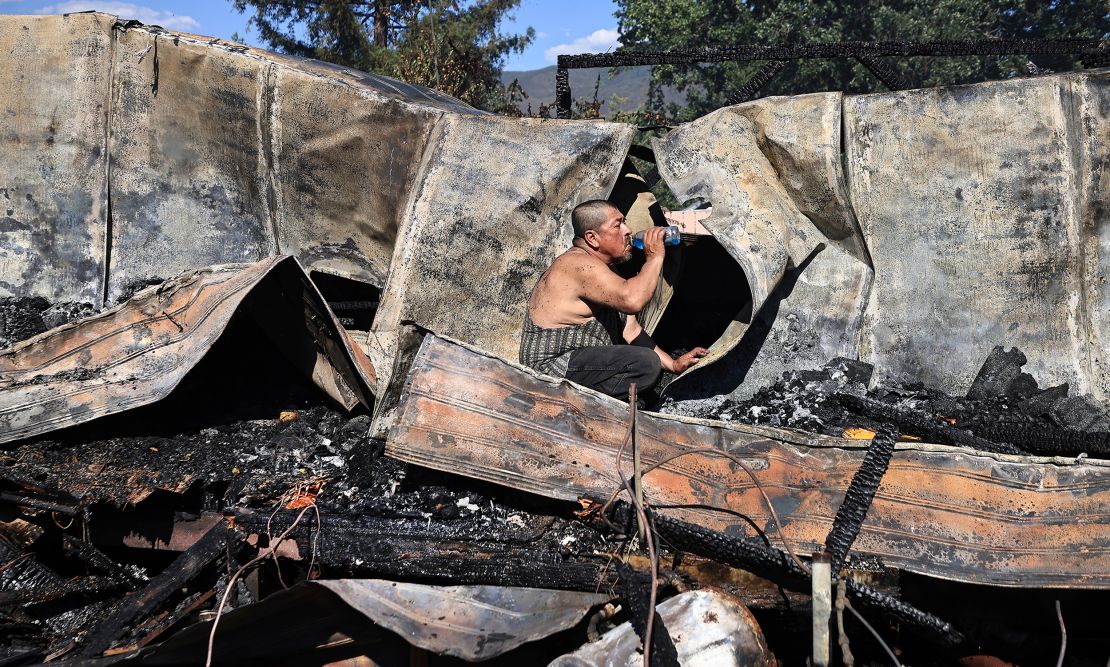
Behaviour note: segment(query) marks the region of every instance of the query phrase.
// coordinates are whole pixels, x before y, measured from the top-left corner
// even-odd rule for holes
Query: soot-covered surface
[[[851,427],[874,431],[885,424],[914,439],[1012,454],[1110,457],[1110,409],[1086,396],[1070,396],[1067,384],[1042,389],[1034,378],[1021,370],[1027,359],[1019,349],[994,348],[966,396],[952,396],[920,383],[869,386],[873,369],[868,363],[837,358],[821,369],[789,371],[777,382],[761,389],[748,400],[735,400],[726,396],[679,402],[668,400],[659,410],[665,413],[743,423],[793,428],[838,437]]]
[[[71,497],[82,505],[107,504],[121,508],[142,500],[155,490],[204,496],[204,510],[217,511],[232,508],[270,512],[297,488],[314,499],[322,514],[418,521],[424,535],[497,539],[536,533],[535,518],[527,509],[494,498],[497,489],[481,488],[479,483],[410,466],[379,454],[380,446],[368,437],[370,418],[366,415],[349,416],[325,404],[283,411],[271,419],[251,419],[183,431],[72,441],[72,435],[28,441],[0,454],[3,480],[27,488],[33,486],[55,497]],[[577,542],[588,535],[560,534],[557,539]]]
[[[0,350],[7,348],[19,342],[76,319],[90,316],[99,311],[94,305],[87,303],[65,302],[52,303],[43,297],[0,297]]]
[[[168,567],[171,554],[135,548],[137,541],[167,541],[174,525],[201,519],[230,521],[242,535],[258,535],[258,547],[288,527],[309,507],[289,536],[293,541],[281,568],[288,583],[304,578],[310,569],[316,577],[373,577],[447,584],[479,584],[593,590],[604,577],[605,556],[616,548],[604,534],[573,518],[573,507],[412,466],[380,455],[380,446],[368,437],[370,418],[364,414],[349,415],[327,404],[315,403],[274,411],[274,416],[203,425],[204,420],[150,421],[126,435],[104,436],[105,429],[79,428],[19,444],[0,454],[0,503],[34,528],[35,536],[22,546],[13,541],[9,524],[0,524],[0,559],[10,565],[0,572],[0,630],[11,625],[7,642],[0,636],[0,656],[67,650],[69,638],[95,634],[100,620],[123,604],[129,578],[139,586]],[[228,576],[221,558],[185,590],[167,597],[162,609],[182,618],[213,606],[212,598],[200,599],[208,590],[223,591]],[[70,533],[110,552],[114,578],[62,557],[56,544]],[[136,641],[156,627],[139,617],[119,629],[117,646]],[[4,599],[43,601],[5,612]],[[255,599],[241,592],[243,603]]]

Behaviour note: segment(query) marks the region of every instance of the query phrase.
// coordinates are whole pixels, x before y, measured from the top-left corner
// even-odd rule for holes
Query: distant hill
[[[604,102],[599,112],[606,117],[618,109],[631,110],[638,108],[646,99],[650,76],[650,67],[624,68],[612,79],[607,68],[595,69],[570,69],[570,86],[574,99],[593,99],[594,88],[600,75],[598,98]],[[534,114],[543,103],[554,107],[556,66],[551,66],[540,69],[525,71],[506,71],[502,73],[502,82],[506,85],[517,79],[529,97],[519,105],[522,112],[527,112],[529,104]],[[665,100],[683,104],[686,96],[671,90],[664,90]]]

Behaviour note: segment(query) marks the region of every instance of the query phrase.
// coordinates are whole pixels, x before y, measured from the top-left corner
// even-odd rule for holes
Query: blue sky
[[[536,30],[536,38],[532,46],[522,54],[511,57],[506,65],[506,70],[527,70],[553,65],[559,53],[601,52],[614,48],[616,41],[615,4],[610,0],[522,0],[513,20],[505,24],[504,30],[516,32],[530,26]],[[0,14],[42,14],[97,10],[173,29],[226,39],[235,33],[245,37],[248,43],[258,47],[257,35],[247,30],[247,15],[236,13],[230,0],[137,0],[133,2],[85,0],[0,0]]]

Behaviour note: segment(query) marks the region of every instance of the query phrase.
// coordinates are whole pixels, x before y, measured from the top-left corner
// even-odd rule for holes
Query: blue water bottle
[[[681,240],[680,231],[678,227],[673,225],[665,227],[664,245],[671,245],[675,246],[680,244]],[[644,246],[643,239],[644,230],[633,235],[632,240],[632,245],[638,249],[643,250]]]

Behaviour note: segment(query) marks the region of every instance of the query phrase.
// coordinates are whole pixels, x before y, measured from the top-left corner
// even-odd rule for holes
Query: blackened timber
[[[741,45],[671,49],[666,51],[629,50],[607,53],[560,55],[557,61],[556,88],[556,105],[559,118],[569,118],[572,98],[569,86],[568,69],[664,65],[688,65],[700,63],[767,61],[782,61],[819,58],[853,58],[860,61],[892,90],[905,88],[908,84],[892,69],[876,59],[882,56],[910,57],[915,56],[949,57],[1013,55],[1078,55],[1086,68],[1103,67],[1110,61],[1110,50],[1104,42],[1097,39],[984,39],[980,40],[940,40],[924,42],[900,41],[865,41],[763,45]],[[768,70],[766,66],[753,80]]]
[[[89,596],[98,596],[119,591],[122,587],[121,583],[109,577],[97,576],[90,576],[64,581],[51,586],[0,591],[0,606],[10,606],[46,602],[78,595]]]
[[[977,436],[965,430],[940,423],[937,418],[915,410],[893,406],[874,399],[839,392],[836,397],[845,408],[862,415],[892,424],[904,432],[915,434],[933,442],[966,447],[982,451],[1016,455],[1025,455],[1023,451],[1008,443],[997,443]]]
[[[347,573],[354,576],[458,585],[497,585],[583,591],[595,591],[599,585],[615,584],[615,574],[606,568],[607,556],[575,556],[559,546],[560,532],[541,529],[525,537],[502,537],[483,533],[465,521],[452,521],[450,527],[437,520],[396,518],[335,516],[324,514],[321,534],[314,539],[316,527],[302,524],[291,531],[288,538],[297,545],[278,549],[278,554],[308,560],[315,542],[315,561],[324,568]],[[264,538],[268,516],[240,510],[236,515],[236,526],[243,531]],[[273,520],[273,525],[288,525],[287,513],[279,513]]]
[[[110,646],[111,642],[123,634],[132,621],[154,609],[182,587],[224,553],[225,545],[232,540],[238,541],[242,536],[239,532],[221,523],[214,526],[191,547],[182,553],[161,573],[152,579],[147,586],[140,591],[126,598],[101,622],[91,629],[81,654],[87,657],[98,655]]]
[[[909,88],[910,84],[892,67],[878,58],[868,54],[861,54],[855,58],[862,64],[884,84],[891,91],[903,90]]]
[[[857,536],[893,455],[895,441],[894,434],[885,428],[876,434],[863,461],[852,480],[834,519],[833,526],[825,540],[826,551],[830,554],[833,577],[837,578],[851,547]]]
[[[990,39],[986,40],[940,40],[923,42],[881,41],[868,42],[864,41],[767,45],[744,45],[675,49],[664,51],[622,51],[607,53],[564,55],[558,56],[557,67],[570,69],[669,64],[685,64],[693,62],[751,61],[756,60],[792,60],[814,58],[856,57],[860,54],[874,56],[933,56],[948,57],[990,55],[1074,55],[1097,56],[1108,51],[1099,39],[1074,39],[1052,40],[1024,39]]]
[[[788,590],[799,591],[811,590],[810,574],[782,551],[753,539],[732,536],[672,518],[652,511],[651,519],[657,534],[672,548],[709,558],[730,566],[745,569],[776,583]],[[947,647],[961,646],[967,642],[967,637],[950,623],[867,586],[847,580],[848,595],[874,612],[901,623],[920,636]],[[631,507],[625,501],[617,501],[613,507],[613,524],[628,525]]]
[[[774,60],[767,63],[758,71],[728,100],[728,104],[732,105],[746,102],[754,98],[760,90],[786,66],[786,61],[780,60]]]
[[[79,540],[68,534],[62,533],[63,549],[65,553],[73,554],[91,566],[109,576],[128,590],[133,591],[146,584],[144,580],[121,566],[97,548],[90,543]]]

